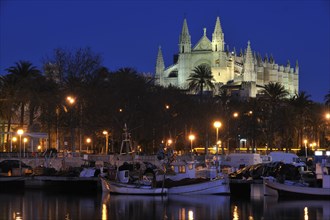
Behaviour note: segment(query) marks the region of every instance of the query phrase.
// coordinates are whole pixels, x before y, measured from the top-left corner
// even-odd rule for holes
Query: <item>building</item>
[[[296,62],[295,68],[291,67],[289,60],[285,66],[277,64],[272,56],[266,55],[263,59],[259,53],[253,51],[250,41],[247,42],[247,46],[244,52],[236,53],[236,50],[229,51],[229,47],[225,48],[225,40],[219,17],[217,17],[213,34],[211,40],[207,37],[206,28],[204,28],[204,33],[196,45],[192,47],[191,40],[186,19],[184,19],[181,33],[179,37],[179,49],[178,54],[174,55],[174,64],[165,68],[161,47],[159,47],[156,64],[155,79],[156,84],[166,87],[172,85],[183,89],[187,89],[188,84],[187,80],[195,67],[199,65],[207,65],[210,69],[215,80],[216,90],[216,94],[222,87],[228,89],[232,94],[236,94],[241,97],[255,97],[262,90],[263,86],[271,82],[275,83],[277,82],[281,83],[291,96],[298,92],[299,86],[299,69],[298,62]]]

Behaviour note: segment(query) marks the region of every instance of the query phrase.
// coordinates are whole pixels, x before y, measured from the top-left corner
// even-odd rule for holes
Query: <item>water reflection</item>
[[[41,219],[69,220],[74,219],[90,219],[119,220],[128,219],[132,220],[137,219],[183,220],[204,219],[229,219],[238,220],[277,219],[326,220],[330,220],[330,201],[319,201],[315,200],[309,201],[279,201],[273,197],[261,195],[246,199],[227,196],[174,196],[172,195],[163,197],[159,196],[132,196],[114,195],[98,193],[86,194],[79,194],[57,193],[37,191],[26,191],[22,193],[0,193],[0,219],[21,219],[25,220],[34,219],[36,220]]]
[[[316,220],[330,220],[330,200],[301,200],[297,201],[279,201],[273,204],[266,209],[265,209],[264,214],[265,220],[271,217],[274,219],[279,219],[283,216],[285,216],[289,219]]]

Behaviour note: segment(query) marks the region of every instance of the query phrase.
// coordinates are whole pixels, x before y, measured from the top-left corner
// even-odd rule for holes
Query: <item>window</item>
[[[184,166],[179,166],[179,173],[186,173],[186,167]]]

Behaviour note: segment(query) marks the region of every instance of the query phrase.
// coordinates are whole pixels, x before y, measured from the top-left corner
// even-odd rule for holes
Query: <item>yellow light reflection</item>
[[[237,206],[234,206],[233,215],[233,220],[238,220],[239,219],[238,208]]]
[[[250,220],[254,220],[253,216],[249,216],[248,220],[249,219]]]
[[[181,220],[185,220],[185,209],[183,208],[179,210],[179,219]]]
[[[194,212],[191,210],[189,210],[188,213],[188,218],[189,220],[193,220],[194,218]]]
[[[13,215],[13,219],[16,220],[22,220],[23,219],[21,213],[19,212],[14,212]]]
[[[107,208],[106,204],[102,204],[102,220],[107,220]]]
[[[309,219],[308,216],[308,209],[306,206],[304,209],[304,220],[308,220]]]

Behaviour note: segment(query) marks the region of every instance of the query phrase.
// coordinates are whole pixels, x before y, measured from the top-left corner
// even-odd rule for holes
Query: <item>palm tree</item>
[[[37,78],[40,77],[40,71],[28,61],[20,61],[15,63],[15,66],[11,66],[5,70],[16,79],[16,93],[14,98],[19,101],[20,107],[20,126],[23,127],[24,123],[24,117],[26,103],[30,101],[30,98],[33,98],[33,94],[32,94],[36,84],[35,83]]]
[[[205,65],[200,65],[196,67],[195,67],[187,80],[190,83],[188,84],[189,90],[193,91],[197,93],[199,92],[201,97],[202,97],[204,89],[204,88],[212,90],[214,89],[214,77],[213,79],[212,73],[209,67]]]
[[[289,94],[287,90],[285,89],[283,85],[277,82],[276,83],[270,82],[264,86],[264,90],[263,91],[265,95],[265,98],[269,100],[272,104],[274,104],[279,101],[285,99],[288,95]]]
[[[303,131],[306,126],[306,122],[310,119],[311,115],[311,110],[312,102],[310,99],[311,96],[306,93],[305,91],[301,91],[293,97],[290,101],[291,106],[292,106],[295,113],[295,116],[293,120],[297,121],[296,122],[297,128],[296,126],[297,132],[297,140],[296,145],[301,146],[304,134],[304,131]]]
[[[6,132],[8,132],[6,137],[7,143],[9,139],[9,133],[11,129],[12,119],[13,119],[18,108],[17,102],[15,102],[16,92],[16,79],[11,75],[0,76],[0,120],[3,120],[6,125],[7,123],[7,128]]]
[[[274,146],[274,136],[279,127],[279,122],[277,116],[280,110],[280,109],[284,107],[285,102],[284,102],[287,97],[289,93],[288,92],[284,87],[284,86],[277,82],[276,83],[270,82],[264,86],[263,93],[263,94],[260,98],[264,105],[264,112],[266,115],[264,116],[265,120],[265,129],[267,137],[268,146],[269,146],[271,151]]]

